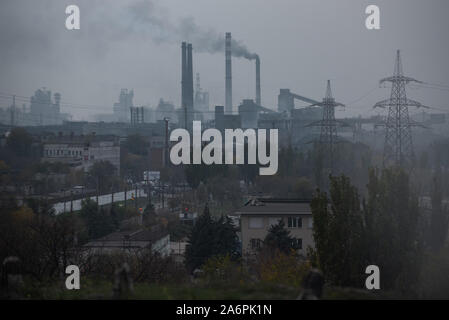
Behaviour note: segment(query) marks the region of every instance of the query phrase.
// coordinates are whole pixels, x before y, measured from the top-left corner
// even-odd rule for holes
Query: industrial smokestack
[[[188,108],[190,112],[191,116],[193,116],[193,96],[194,98],[193,89],[193,65],[192,48],[192,44],[188,42],[187,47],[187,80],[188,86],[187,84],[188,100]]]
[[[232,112],[232,81],[231,58],[232,53],[231,42],[231,33],[227,32],[225,36],[225,112],[229,114],[233,113]]]
[[[258,55],[257,54],[255,58],[256,68],[256,103],[257,105],[261,105],[261,95],[260,76],[260,59]]]
[[[184,42],[182,42],[182,88],[181,107],[186,110],[183,110],[184,116],[184,122],[186,126],[186,129],[190,129],[192,125],[193,117],[193,65],[192,48],[192,44]]]
[[[187,63],[186,46],[186,42],[182,42],[182,74],[181,87],[182,91],[181,102],[181,107],[184,108],[186,107],[186,91],[187,93],[186,87],[187,81],[186,83],[187,73]]]

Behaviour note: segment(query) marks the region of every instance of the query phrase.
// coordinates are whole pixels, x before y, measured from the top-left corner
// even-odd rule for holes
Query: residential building
[[[306,251],[309,246],[314,247],[313,234],[312,230],[313,226],[312,214],[309,200],[287,199],[258,198],[252,199],[234,213],[234,216],[240,217],[240,224],[242,248],[242,252],[243,256],[249,256],[257,252],[258,249],[262,247],[265,238],[271,226],[279,223],[279,220],[283,220],[285,226],[295,240],[298,247],[298,253],[305,255]]]

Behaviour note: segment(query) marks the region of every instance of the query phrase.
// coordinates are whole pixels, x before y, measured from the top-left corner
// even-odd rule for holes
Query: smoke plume
[[[171,23],[168,18],[164,17],[159,8],[151,0],[143,0],[127,7],[128,21],[130,21],[130,28],[135,32],[139,32],[145,35],[149,35],[157,43],[167,42],[174,43],[178,43],[185,41],[192,43],[195,51],[200,52],[205,52],[213,54],[218,53],[224,53],[225,47],[225,41],[224,32],[220,33],[212,28],[205,28],[197,25],[192,17],[188,17],[182,18],[178,24]],[[246,46],[239,41],[232,39],[231,45],[232,47],[232,54],[234,57],[245,58],[250,60],[256,59],[257,54],[250,52]]]

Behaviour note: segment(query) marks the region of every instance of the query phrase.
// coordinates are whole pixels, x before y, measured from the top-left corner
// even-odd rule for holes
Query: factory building
[[[197,110],[198,115],[201,119],[199,120],[209,120],[213,119],[213,115],[209,112],[209,93],[201,88],[200,81],[200,76],[198,72],[196,75],[196,86],[194,104],[194,108],[196,112]]]
[[[113,108],[114,120],[118,122],[130,122],[130,107],[133,107],[133,100],[134,94],[133,90],[123,89],[121,89],[118,102],[114,103]]]
[[[68,164],[72,167],[78,169],[83,169],[86,173],[96,162],[103,161],[109,161],[116,169],[115,174],[120,174],[120,145],[117,137],[111,136],[104,136],[90,135],[86,136],[64,135],[60,134],[57,136],[50,136],[45,138],[43,144],[43,155],[41,159],[42,162],[60,162]]]
[[[154,112],[155,114],[155,122],[158,121],[162,120],[165,118],[170,118],[171,122],[175,122],[177,121],[177,117],[175,109],[175,107],[171,102],[165,101],[165,100],[161,98]]]
[[[238,112],[240,116],[241,124],[241,128],[244,129],[251,128],[256,129],[258,128],[259,112],[260,106],[259,106],[251,99],[244,99],[242,103],[238,108]]]
[[[240,115],[225,114],[224,110],[224,106],[216,106],[215,109],[215,128],[219,130],[223,133],[225,129],[233,129],[240,128],[241,126],[241,122]]]

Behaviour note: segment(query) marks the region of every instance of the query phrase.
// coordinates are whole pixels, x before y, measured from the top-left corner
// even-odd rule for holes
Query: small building
[[[117,137],[113,136],[98,136],[94,134],[85,136],[83,135],[78,136],[72,135],[64,135],[60,134],[57,136],[49,136],[43,143],[43,151],[42,162],[59,162],[66,163],[77,169],[82,168],[87,172],[97,161],[109,161],[116,169],[116,174],[120,174],[120,146]]]
[[[289,199],[257,198],[250,200],[242,207],[235,212],[234,215],[240,217],[240,224],[242,251],[242,256],[248,256],[256,253],[258,249],[262,247],[265,238],[271,226],[276,224],[282,219],[286,228],[290,231],[290,235],[294,238],[299,248],[298,253],[305,255],[306,250],[309,246],[314,247],[313,234],[313,222],[311,209],[309,200]]]
[[[185,239],[181,239],[178,241],[174,241],[170,242],[170,245],[171,255],[176,262],[182,263],[184,262],[184,258],[187,245],[188,245],[187,238],[183,238]]]
[[[181,224],[190,225],[190,226],[194,226],[197,219],[197,212],[193,212],[186,211],[179,213],[179,217]]]
[[[150,248],[153,253],[158,253],[164,256],[170,256],[170,237],[168,233],[163,231],[158,228],[153,228],[151,229],[141,229],[133,231],[122,231],[114,232],[103,237],[89,242],[83,246],[89,254],[110,254],[123,252],[123,253]]]

